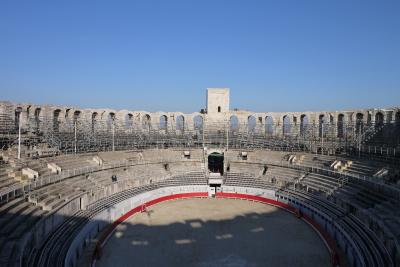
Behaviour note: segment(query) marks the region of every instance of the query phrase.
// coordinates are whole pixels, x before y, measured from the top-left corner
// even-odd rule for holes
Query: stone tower
[[[230,93],[229,88],[207,88],[207,118],[208,122],[220,122],[225,121],[229,113],[230,109]]]

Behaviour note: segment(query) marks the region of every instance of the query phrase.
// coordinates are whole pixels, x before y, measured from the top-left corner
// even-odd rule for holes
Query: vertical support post
[[[77,122],[78,121],[74,120],[74,151],[76,155],[77,152]]]
[[[230,150],[229,149],[229,120],[226,125],[226,151]]]
[[[324,154],[324,124],[326,123],[322,122],[321,127],[321,136],[322,134],[321,139],[321,154]]]
[[[114,153],[115,149],[115,123],[113,119],[112,124],[112,150]]]
[[[202,135],[203,149],[204,151],[205,145],[205,129],[206,121],[206,117],[205,115],[203,119],[202,130]]]
[[[18,115],[18,158],[20,161],[21,157],[21,112],[19,112]]]

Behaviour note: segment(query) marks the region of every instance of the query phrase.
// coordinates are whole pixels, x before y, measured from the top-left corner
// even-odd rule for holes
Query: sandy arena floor
[[[147,213],[137,214],[119,226],[105,246],[101,260],[97,262],[97,267],[136,266],[187,266],[208,267],[227,266],[231,267],[256,266],[330,266],[328,252],[321,239],[307,224],[286,212],[274,207],[259,203],[240,200],[218,199],[188,199],[165,202],[149,208]]]

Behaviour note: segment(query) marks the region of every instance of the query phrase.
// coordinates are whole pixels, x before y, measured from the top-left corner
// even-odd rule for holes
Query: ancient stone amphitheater
[[[228,198],[252,200],[281,208],[304,221],[319,234],[329,252],[332,265],[367,266],[400,266],[400,144],[400,108],[313,112],[261,113],[230,109],[228,89],[208,89],[207,94],[207,107],[198,113],[186,114],[175,112],[118,111],[109,109],[84,109],[61,106],[0,102],[0,144],[2,148],[0,162],[0,266],[78,266],[85,256],[92,265],[99,258],[103,247],[116,225],[130,216],[162,201],[180,198]]]

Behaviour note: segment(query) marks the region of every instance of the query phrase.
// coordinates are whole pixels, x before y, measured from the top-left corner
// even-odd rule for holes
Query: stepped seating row
[[[288,168],[284,168],[273,166],[268,166],[268,168],[265,175],[269,177],[272,177],[276,179],[281,180],[288,182],[293,182],[303,175],[303,172],[295,169]]]
[[[29,196],[30,203],[20,198],[8,202],[0,207],[0,252],[0,262],[6,263],[15,251],[14,245],[18,245],[18,241],[39,219],[47,214],[50,210],[58,208],[72,199],[82,194],[86,191],[96,194],[96,190],[102,191],[108,185],[113,183],[110,176],[114,174],[118,176],[118,180],[129,180],[133,181],[142,179],[143,181],[161,174],[168,174],[162,164],[152,164],[153,171],[149,171],[149,167],[145,165],[141,166],[136,166],[127,170],[111,170],[93,173],[88,176],[79,176],[67,179],[59,183],[53,184],[34,191]],[[207,185],[207,180],[203,172],[199,168],[197,172],[192,172],[175,176],[166,180],[158,181],[155,178],[153,182],[159,186],[179,186],[184,184],[191,185]],[[135,185],[138,186],[148,184],[147,180],[146,183]],[[12,240],[16,241],[10,246]],[[143,171],[141,174],[139,170]]]
[[[258,178],[254,178],[252,175],[247,173],[230,172],[225,174],[224,185],[229,186],[239,186],[257,188],[272,189],[275,187],[274,184],[272,184],[264,180]]]
[[[41,249],[36,251],[38,254],[34,256],[39,259],[37,262],[37,266],[59,266],[63,265],[64,259],[70,244],[73,238],[77,233],[79,229],[83,227],[93,216],[114,204],[130,198],[138,194],[159,188],[180,185],[207,185],[207,180],[203,172],[193,172],[184,175],[180,175],[172,177],[164,181],[158,183],[154,183],[132,188],[112,195],[99,200],[88,206],[86,210],[81,210],[69,217],[58,228],[52,235],[49,240]]]
[[[0,189],[3,189],[7,187],[10,187],[18,183],[14,178],[9,176],[9,170],[12,168],[7,164],[2,164],[0,167]]]
[[[34,191],[29,195],[29,201],[34,204],[39,206],[46,210],[51,210],[56,209],[72,199],[81,195],[85,192],[90,192],[94,193],[104,189],[116,182],[128,181],[131,186],[138,186],[147,183],[148,179],[154,182],[165,179],[170,176],[188,172],[201,170],[201,163],[194,164],[191,162],[185,162],[183,163],[174,163],[170,165],[168,170],[163,164],[149,164],[132,166],[127,168],[123,168],[108,170],[70,178],[55,184],[50,185]],[[116,181],[113,181],[112,176],[116,176]]]
[[[184,173],[189,172],[201,170],[205,171],[204,170],[204,165],[202,162],[198,162],[190,161],[188,162],[182,162],[170,163],[169,165],[169,169],[171,173],[176,174]]]
[[[384,239],[390,239],[394,241],[398,251],[400,248],[400,216],[399,207],[393,208],[393,204],[389,202],[385,202],[380,204],[369,210],[370,215],[369,218],[373,223],[372,226],[373,228],[384,229],[379,231]]]
[[[112,152],[102,152],[98,153],[98,156],[102,159],[104,163],[119,161],[137,161],[138,159],[138,153],[140,152],[134,151],[116,151]]]
[[[337,178],[321,174],[315,173],[307,173],[300,181],[300,183],[307,186],[307,187],[317,191],[319,190],[324,192],[327,193],[331,193],[338,188],[341,184],[341,182]]]
[[[301,181],[301,183],[318,191],[333,192],[331,200],[341,206],[354,213],[354,215],[366,225],[372,225],[375,232],[382,234],[384,240],[394,240],[395,246],[399,251],[400,247],[400,213],[399,211],[400,205],[397,201],[379,193],[370,188],[365,185],[354,180],[346,181],[342,187],[341,184],[336,178],[320,174],[310,173]],[[338,183],[336,188],[334,183]]]
[[[93,160],[93,155],[89,155],[85,154],[86,155],[65,155],[52,158],[48,159],[48,162],[57,164],[59,166],[64,170],[75,169],[88,167],[92,167],[99,166]]]
[[[351,162],[347,167],[343,169],[343,172],[347,173],[361,177],[365,176],[370,177],[375,176],[376,172],[386,167],[391,166],[388,162],[381,162],[373,160],[361,159],[357,159],[351,158],[344,156],[335,156],[323,155],[317,154],[319,155],[314,155],[306,154],[303,161],[301,165],[308,166],[312,166],[322,168],[330,168],[330,166],[335,160],[339,160],[344,163]]]
[[[277,192],[277,195],[289,196],[295,199],[297,199],[309,206],[313,207],[322,212],[332,219],[332,222],[338,223],[350,237],[354,245],[358,248],[362,255],[362,260],[366,266],[393,266],[393,263],[383,243],[379,241],[378,237],[354,216],[328,200],[318,197],[310,193],[286,188],[286,189]],[[347,251],[343,245],[339,243],[343,251]],[[355,263],[349,263],[352,265]]]
[[[372,208],[376,205],[388,201],[392,201],[393,204],[398,201],[392,199],[377,192],[372,188],[367,187],[365,184],[355,181],[349,180],[345,185],[341,187],[335,192],[334,196],[342,201],[346,202],[350,205],[357,206],[365,209]]]
[[[47,212],[36,206],[22,199],[15,199],[5,204],[0,207],[0,265],[5,267],[9,260],[16,252],[18,246],[25,233],[30,231],[31,227],[37,223]]]
[[[28,200],[32,203],[40,207],[45,210],[53,210],[58,208],[64,204],[77,197],[81,195],[85,192],[93,190],[97,186],[92,181],[86,178],[86,176],[78,176],[66,180],[62,182],[50,185],[34,191],[29,195]]]
[[[241,173],[246,173],[250,174],[254,177],[256,177],[260,176],[263,172],[264,167],[261,165],[257,164],[253,164],[246,162],[241,162],[243,161],[237,162],[231,161],[229,165],[229,170],[230,172]]]

